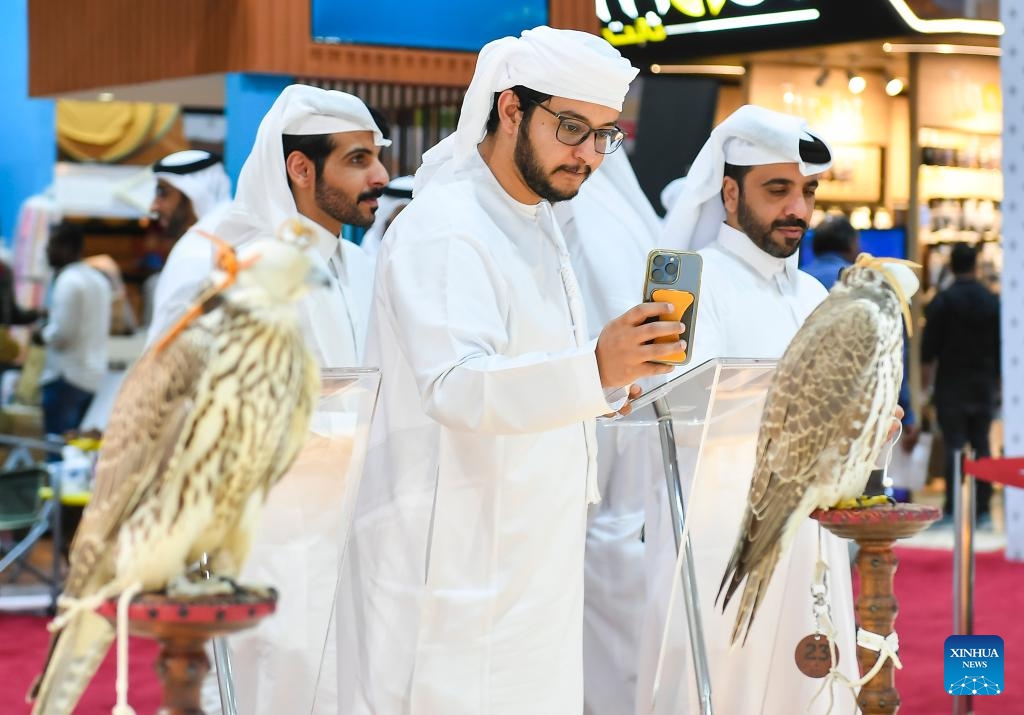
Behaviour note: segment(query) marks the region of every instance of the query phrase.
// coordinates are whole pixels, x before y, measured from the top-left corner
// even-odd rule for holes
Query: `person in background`
[[[633,712],[636,690],[639,643],[646,597],[643,538],[645,491],[652,482],[649,475],[662,467],[657,428],[649,429],[630,422],[599,421],[597,428],[597,477],[602,501],[589,509],[584,570],[584,715],[619,715]],[[622,149],[606,156],[601,166],[582,186],[577,197],[553,205],[579,282],[592,338],[598,338],[603,326],[632,307],[641,296],[648,252],[656,247],[662,223],[641,188],[626,153]]]
[[[212,265],[212,243],[192,229],[200,221],[205,221],[201,227],[208,231],[226,209],[230,201],[231,184],[220,155],[201,150],[185,150],[166,156],[152,166],[156,182],[156,191],[150,211],[162,235],[175,242],[161,271],[148,279],[143,292],[152,299],[144,299],[145,313],[143,323],[149,326],[148,343],[166,330],[191,304],[199,285],[209,275]]]
[[[413,176],[400,176],[391,180],[385,189],[380,199],[376,218],[373,224],[366,232],[359,246],[374,260],[380,249],[380,244],[385,233],[400,211],[404,209],[412,199],[413,189]]]
[[[43,312],[36,309],[25,309],[18,304],[15,291],[15,282],[13,270],[9,264],[0,259],[0,326],[23,325],[28,325],[42,318]]]
[[[845,216],[830,216],[813,228],[812,245],[814,260],[804,266],[802,270],[816,278],[829,291],[838,279],[840,271],[853,263],[860,251],[860,243],[859,232]]]
[[[231,185],[220,155],[202,150],[184,150],[168,155],[153,165],[152,170],[156,183],[155,195],[150,208],[150,212],[162,234],[168,238],[176,240],[181,238],[194,224],[230,198]]]
[[[304,339],[321,368],[361,366],[372,293],[373,264],[356,244],[339,237],[343,226],[369,227],[374,220],[380,196],[389,179],[379,153],[390,143],[362,100],[350,94],[303,85],[290,85],[283,90],[260,123],[252,149],[240,172],[235,199],[210,231],[234,247],[260,236],[276,235],[287,221],[300,217],[312,236],[307,255],[330,276],[330,286],[306,297],[298,306]],[[261,516],[262,524],[240,578],[247,583],[272,584],[281,592],[275,616],[254,629],[230,638],[239,711],[248,715],[278,715],[282,713],[338,713],[337,676],[333,614],[340,556],[346,467],[332,451],[330,463],[324,465],[323,452],[308,444],[291,468],[269,494]]]
[[[100,254],[85,258],[84,262],[100,272],[107,278],[111,285],[112,299],[111,335],[132,335],[138,326],[135,313],[129,301],[126,288],[120,268],[116,262],[110,255]]]
[[[42,318],[43,312],[35,309],[24,309],[19,305],[15,294],[14,275],[10,265],[0,259],[0,373],[11,367],[22,353],[22,344],[11,335],[8,328],[13,325],[29,325]]]
[[[922,338],[921,353],[923,385],[935,409],[944,444],[946,489],[943,520],[949,524],[953,518],[955,452],[970,444],[976,458],[990,456],[989,433],[996,409],[1000,370],[1000,300],[977,279],[977,250],[962,242],[953,247],[950,261],[954,282],[936,295],[925,308],[925,326]],[[983,480],[976,480],[976,515],[980,526],[990,525],[990,501],[993,485]]]
[[[780,358],[808,315],[825,299],[827,292],[817,280],[797,269],[799,249],[812,214],[820,174],[831,166],[832,154],[827,144],[800,118],[746,104],[715,127],[696,158],[665,221],[662,246],[699,251],[703,259],[700,303],[697,313],[690,364],[693,368],[712,358]],[[750,472],[736,471],[734,448],[710,445],[701,456],[705,479],[694,484],[689,500],[690,528],[710,669],[718,684],[712,690],[715,712],[772,715],[827,712],[828,693],[810,705],[822,684],[795,669],[792,655],[799,640],[816,629],[810,592],[819,559],[830,564],[829,587],[840,669],[847,678],[856,675],[853,601],[847,542],[827,532],[820,535],[814,522],[808,519],[794,537],[790,554],[779,565],[743,647],[729,645],[735,611],[725,614],[712,603],[735,541],[750,484]],[[658,659],[669,611],[667,601],[675,580],[676,551],[665,497],[648,514],[645,532],[651,570],[638,694],[638,712],[650,712]],[[672,684],[662,679],[659,697],[670,697],[677,686],[684,712],[700,711],[692,678]],[[672,630],[664,651],[672,658],[690,651],[682,628]],[[664,487],[651,493],[664,496]]]
[[[50,295],[47,323],[32,333],[32,343],[46,347],[45,361],[40,380],[44,429],[47,435],[61,435],[78,428],[107,371],[108,343],[111,321],[112,292],[110,283],[104,275],[82,261],[84,235],[79,227],[63,222],[51,231],[46,250],[48,261],[55,273]]]

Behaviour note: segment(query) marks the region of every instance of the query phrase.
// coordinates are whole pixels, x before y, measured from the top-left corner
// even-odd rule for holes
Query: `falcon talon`
[[[841,500],[832,509],[862,509],[882,505],[892,505],[895,503],[890,497],[883,495],[867,496],[869,495],[862,495],[852,499]]]

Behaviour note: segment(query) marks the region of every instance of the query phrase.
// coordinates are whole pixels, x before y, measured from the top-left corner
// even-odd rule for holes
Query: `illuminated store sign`
[[[637,45],[663,41],[672,36],[812,22],[819,19],[821,15],[813,0],[596,0],[596,12],[603,25],[602,36],[614,46]]]

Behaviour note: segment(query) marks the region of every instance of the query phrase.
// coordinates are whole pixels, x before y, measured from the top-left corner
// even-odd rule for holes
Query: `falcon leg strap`
[[[128,619],[128,612],[132,599],[142,591],[142,583],[135,582],[121,593],[118,600],[116,632],[117,644],[117,662],[116,689],[117,699],[110,715],[136,715],[135,711],[128,703],[128,632],[129,628]]]
[[[822,548],[823,528],[818,525],[818,555],[814,580],[811,586],[812,601],[812,612],[814,616],[816,632],[828,640],[831,662],[830,669],[821,686],[807,705],[806,712],[810,712],[814,704],[826,689],[828,690],[828,705],[826,715],[832,712],[835,702],[833,684],[839,683],[847,687],[853,699],[854,713],[858,712],[854,686],[850,681],[838,668],[838,649],[835,638],[838,633],[831,617],[831,605],[828,586],[828,565],[824,560]]]

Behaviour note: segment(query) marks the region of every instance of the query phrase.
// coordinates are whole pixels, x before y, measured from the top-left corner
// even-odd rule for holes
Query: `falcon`
[[[715,599],[723,597],[723,611],[745,578],[745,582],[731,639],[734,644],[742,633],[745,640],[781,555],[788,550],[800,525],[814,510],[856,505],[883,446],[889,440],[903,372],[903,327],[910,331],[909,299],[920,285],[909,262],[861,254],[853,265],[846,268],[826,299],[810,314],[782,356],[767,395],[757,440],[755,467],[738,538]]]
[[[222,242],[218,252],[218,270],[183,320],[139,360],[127,376],[116,399],[96,469],[94,491],[71,547],[70,568],[43,674],[28,698],[34,700],[33,715],[61,715],[71,713],[114,639],[114,627],[91,610],[109,598],[121,597],[141,591],[196,592],[186,572],[204,553],[209,555],[210,571],[225,579],[236,577],[245,560],[265,495],[291,464],[304,443],[319,387],[319,369],[305,346],[294,303],[313,285],[327,285],[327,273],[313,266],[303,250],[304,227],[296,225],[291,242],[270,237],[252,242],[236,254]],[[131,712],[119,694],[119,712]]]

